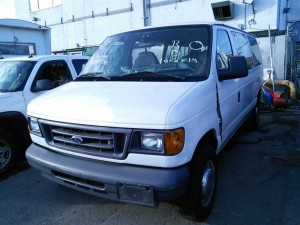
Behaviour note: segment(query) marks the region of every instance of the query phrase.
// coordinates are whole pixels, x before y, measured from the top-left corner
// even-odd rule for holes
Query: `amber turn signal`
[[[178,128],[180,129],[166,131],[164,132],[165,144],[164,142],[165,148],[165,154],[168,155],[174,155],[179,154],[182,150],[184,145],[185,133],[183,128]]]

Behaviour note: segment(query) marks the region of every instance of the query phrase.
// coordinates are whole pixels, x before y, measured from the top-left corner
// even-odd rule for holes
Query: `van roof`
[[[118,33],[115,34],[118,34],[125,33],[129,32],[142,30],[153,29],[167,27],[182,26],[199,25],[219,26],[222,26],[227,28],[236,30],[244,33],[249,34],[249,33],[245,31],[228,25],[221,23],[214,22],[202,21],[195,21],[193,22],[176,23],[162,24],[164,25],[149,26],[137,29],[130,30]],[[251,34],[250,34],[250,35],[254,36]]]

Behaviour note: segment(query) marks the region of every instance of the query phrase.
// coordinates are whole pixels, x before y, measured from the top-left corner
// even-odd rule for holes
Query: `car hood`
[[[42,96],[35,99],[28,105],[28,115],[50,120],[89,125],[122,127],[144,127],[156,125],[165,126],[166,116],[169,110],[178,99],[196,83],[194,82],[72,82],[68,84],[46,93]]]
[[[9,92],[0,92],[0,99],[2,99],[7,98],[12,96],[13,95]]]

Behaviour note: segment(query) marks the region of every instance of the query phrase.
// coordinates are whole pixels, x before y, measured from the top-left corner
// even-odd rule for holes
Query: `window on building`
[[[8,42],[0,42],[0,55],[28,55],[32,54],[32,55],[36,54],[35,49],[35,44],[25,43],[17,43],[19,44]]]
[[[61,0],[29,0],[30,4],[31,11],[37,11],[37,10],[49,8],[54,6],[61,5]]]

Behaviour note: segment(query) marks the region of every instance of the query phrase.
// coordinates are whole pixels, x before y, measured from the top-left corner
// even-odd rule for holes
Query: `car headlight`
[[[163,135],[162,133],[146,132],[141,132],[141,147],[144,149],[156,151],[161,152],[163,152]]]
[[[29,131],[34,134],[41,136],[41,133],[40,128],[38,123],[38,119],[36,118],[29,117],[28,119],[29,125]]]
[[[183,127],[175,130],[169,130],[158,132],[151,131],[147,132],[148,131],[143,131],[140,133],[141,143],[141,148],[147,150],[152,151],[155,153],[159,153],[167,155],[175,155],[181,152],[183,148],[184,144],[185,134]]]

